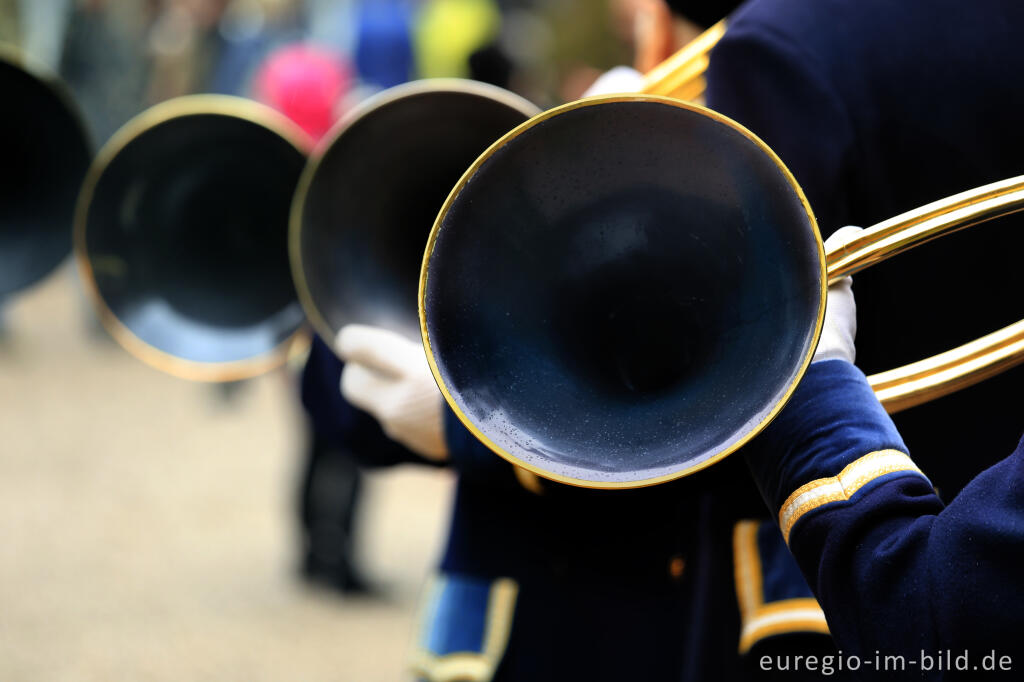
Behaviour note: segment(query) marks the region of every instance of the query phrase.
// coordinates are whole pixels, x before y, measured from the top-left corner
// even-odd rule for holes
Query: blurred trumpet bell
[[[12,53],[0,49],[0,92],[4,92],[4,102],[0,109],[0,134],[3,138],[0,165],[0,300],[37,282],[51,272],[70,252],[75,199],[90,162],[91,152],[86,133],[75,106],[61,85],[27,66]]]
[[[782,408],[810,360],[821,327],[825,289],[822,245],[812,214],[792,176],[764,144],[725,117],[677,101],[637,95],[583,100],[535,117],[490,148],[459,181],[437,219],[427,250],[420,292],[424,339],[438,385],[464,424],[492,450],[532,472],[562,482],[598,488],[635,487],[671,480],[711,465],[745,443]]]
[[[284,117],[263,105],[231,97],[193,96],[158,105],[127,124],[101,152],[82,189],[76,222],[76,247],[81,268],[109,331],[130,351],[159,368],[184,377],[203,380],[234,380],[258,374],[284,361],[291,340],[305,321],[291,281],[287,256],[288,210],[310,143],[302,131]]]
[[[385,90],[343,119],[307,167],[295,199],[290,247],[297,287],[309,319],[324,339],[333,339],[344,324],[359,323],[390,328],[416,340],[419,336],[416,296],[424,247],[435,216],[460,175],[490,144],[538,111],[535,106],[506,90],[472,81],[442,79],[420,81]]]

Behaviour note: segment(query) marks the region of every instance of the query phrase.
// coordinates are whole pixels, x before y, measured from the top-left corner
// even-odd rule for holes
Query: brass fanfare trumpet
[[[475,162],[452,191],[430,234],[420,282],[421,330],[431,369],[448,403],[468,429],[494,452],[528,471],[556,481],[594,488],[634,488],[676,479],[709,466],[747,443],[784,407],[811,360],[821,328],[827,283],[943,234],[1024,208],[1024,178],[1015,178],[943,200],[875,226],[839,252],[825,254],[812,212],[798,184],[772,150],[738,123],[702,107],[644,94],[585,99],[541,114],[499,140]],[[955,390],[1024,360],[1023,322],[947,354],[871,378],[872,385],[893,412]]]

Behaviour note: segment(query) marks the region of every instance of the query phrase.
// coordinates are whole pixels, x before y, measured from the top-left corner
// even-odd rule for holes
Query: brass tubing
[[[828,252],[826,258],[829,284],[933,239],[996,218],[1024,210],[1024,176],[1018,176],[977,188],[928,204],[872,226],[850,242]]]
[[[645,75],[640,93],[665,96],[683,100],[692,100],[702,95],[705,87],[703,76],[709,62],[709,53],[725,33],[728,23],[723,19],[718,22]]]
[[[850,275],[935,238],[1000,217],[1024,210],[1024,176],[1017,176],[957,194],[910,211],[875,225],[850,242],[825,254],[830,284],[845,276]],[[1024,362],[1024,319],[990,334],[951,350],[899,368],[872,375],[868,380],[888,413],[895,413],[960,390]]]
[[[891,414],[922,404],[978,383],[1024,362],[1024,319],[990,334],[951,350],[905,366],[870,376],[868,380],[882,405]]]

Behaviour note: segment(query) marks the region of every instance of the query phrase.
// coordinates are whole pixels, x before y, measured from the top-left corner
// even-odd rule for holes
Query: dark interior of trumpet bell
[[[661,103],[631,102],[591,105],[569,110],[532,127],[495,152],[461,191],[444,217],[428,266],[425,302],[429,340],[442,377],[465,416],[496,446],[521,460],[568,477],[601,482],[626,482],[653,478],[696,466],[745,438],[760,425],[793,384],[808,357],[821,310],[821,264],[814,224],[795,189],[773,158],[738,131],[703,114]]]
[[[50,86],[13,64],[0,60],[0,90],[13,102],[19,102],[22,106],[0,106],[0,133],[3,137],[0,171],[0,298],[26,287],[43,277],[61,262],[71,249],[70,233],[76,197],[90,160],[90,149],[84,129],[71,105]]]
[[[545,315],[553,322],[552,333],[546,335],[565,367],[610,399],[651,401],[685,382],[708,361],[719,344],[717,334],[722,328],[721,309],[734,303],[736,269],[732,261],[720,257],[728,246],[728,230],[707,230],[706,224],[727,225],[730,217],[724,207],[674,196],[648,186],[600,199],[553,227],[545,269],[558,275],[543,281]],[[688,216],[688,222],[698,227],[681,236],[674,228],[676,216]],[[565,261],[565,269],[558,273],[555,261]]]
[[[216,114],[198,114],[169,119],[132,138],[107,165],[97,183],[89,209],[86,235],[88,255],[100,295],[115,316],[141,340],[162,351],[194,362],[227,363],[264,355],[289,338],[304,321],[292,286],[287,255],[287,226],[291,198],[304,162],[303,154],[274,131],[242,118]]]
[[[302,270],[312,302],[327,327],[335,333],[345,324],[358,323],[382,326],[419,339],[417,292],[423,253],[429,231],[446,197],[466,169],[492,143],[527,118],[532,108],[524,102],[516,106],[485,91],[468,92],[441,87],[385,101],[362,115],[334,140],[324,155],[311,182],[304,202],[300,246]]]

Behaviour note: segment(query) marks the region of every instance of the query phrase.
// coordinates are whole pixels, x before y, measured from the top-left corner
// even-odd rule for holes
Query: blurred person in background
[[[353,533],[362,483],[361,465],[373,468],[395,463],[394,446],[388,443],[372,419],[355,411],[336,395],[326,394],[326,403],[311,403],[307,396],[324,392],[322,387],[333,385],[336,394],[343,366],[329,346],[315,335],[302,376],[302,397],[310,417],[308,455],[301,485],[300,518],[303,530],[302,574],[308,579],[347,594],[365,592],[369,587],[358,569]],[[276,91],[277,108],[301,110],[313,129],[320,129],[328,116],[335,121],[343,110],[371,93],[409,81],[415,72],[411,33],[414,5],[406,0],[361,0],[346,8],[354,21],[352,65],[355,73],[345,72],[343,88],[335,89],[338,74],[330,75],[323,65],[323,54],[291,52],[288,64],[268,64],[257,78],[257,92]],[[282,79],[287,79],[292,92],[282,90]],[[326,411],[334,417],[322,418]],[[304,68],[307,74],[297,77]]]
[[[298,515],[300,527],[300,574],[309,581],[349,594],[365,592],[368,587],[357,567],[353,534],[362,485],[362,475],[350,450],[351,445],[343,439],[334,441],[317,430],[316,422],[307,423],[304,465],[298,494]],[[255,98],[285,114],[319,142],[326,135],[340,116],[346,96],[353,84],[353,73],[340,53],[305,43],[286,44],[271,52],[258,68],[251,85]],[[315,340],[311,357],[320,353],[321,342]]]
[[[302,3],[260,0],[232,0],[226,6],[210,39],[214,56],[207,79],[206,89],[212,92],[253,97],[255,75],[272,53],[289,44],[308,43],[308,18]],[[325,42],[322,49],[336,53],[335,46]]]
[[[37,61],[54,73],[58,70],[63,50],[65,35],[67,31],[74,0],[19,0],[18,15],[20,40],[22,48]]]
[[[0,42],[11,44],[18,44],[20,41],[18,0],[0,0]]]
[[[425,0],[419,13],[415,33],[415,43],[417,63],[421,76],[426,78],[445,77],[468,77],[470,72],[470,56],[479,49],[493,42],[499,31],[501,16],[497,6],[492,0]]]
[[[356,30],[356,10],[361,0],[305,0],[305,13],[308,18],[308,32],[307,39],[314,44],[332,46],[344,55],[351,55],[355,53]]]
[[[491,0],[427,0],[420,9],[415,34],[415,50],[419,73],[424,77],[469,78],[506,88],[510,87],[516,66],[501,45],[500,38],[502,18],[499,7]]]
[[[680,48],[699,36],[702,32],[726,16],[742,3],[732,0],[612,0],[613,11],[621,18],[617,24],[630,32],[630,41],[634,46],[634,66],[640,73],[645,73],[670,56]]]
[[[102,0],[76,3],[73,9],[64,45],[60,73],[69,85],[86,118],[95,144],[102,145],[126,122],[149,106],[148,91],[151,69],[148,48],[149,32],[157,16],[156,4],[147,2],[111,4]]]
[[[364,0],[358,4],[356,12],[356,36],[354,60],[362,84],[371,90],[385,89],[406,82],[414,76],[415,69],[411,31],[413,27],[413,4],[408,0]]]
[[[148,96],[150,102],[155,103],[183,95],[204,91],[216,56],[216,30],[230,0],[160,0],[157,14],[148,37],[148,46],[153,65]]]
[[[285,114],[318,142],[323,138],[342,114],[341,104],[353,84],[353,78],[349,65],[340,54],[325,48],[303,43],[287,44],[272,52],[257,71],[252,87],[254,98]]]
[[[375,421],[342,401],[339,391],[342,364],[324,341],[315,336],[303,375],[303,397],[311,417],[308,457],[302,484],[300,511],[304,541],[302,571],[307,578],[347,593],[363,591],[368,587],[358,572],[352,533],[362,479],[355,461],[372,468],[418,458],[405,451],[396,460],[396,446],[387,442]],[[356,19],[353,60],[359,89],[349,97],[349,101],[407,81],[419,71],[415,59],[412,33],[416,6],[407,0],[366,0],[352,4],[350,16]],[[315,69],[321,83],[316,86],[302,78],[301,87],[282,97],[280,81],[287,71],[294,74],[303,56],[293,52],[290,66],[269,60],[256,78],[257,93],[278,92],[272,99],[281,110],[298,105],[301,111],[320,109],[314,119],[321,120],[327,112],[323,89],[334,77],[324,77],[323,69]],[[443,65],[434,75],[464,76],[469,54],[493,32],[471,28],[472,39],[459,41],[462,66]],[[427,42],[452,35],[452,23],[434,21],[434,33],[426,32]],[[313,394],[325,394],[326,401],[308,399]],[[294,78],[289,85],[300,85]],[[269,101],[265,93],[259,98]]]

